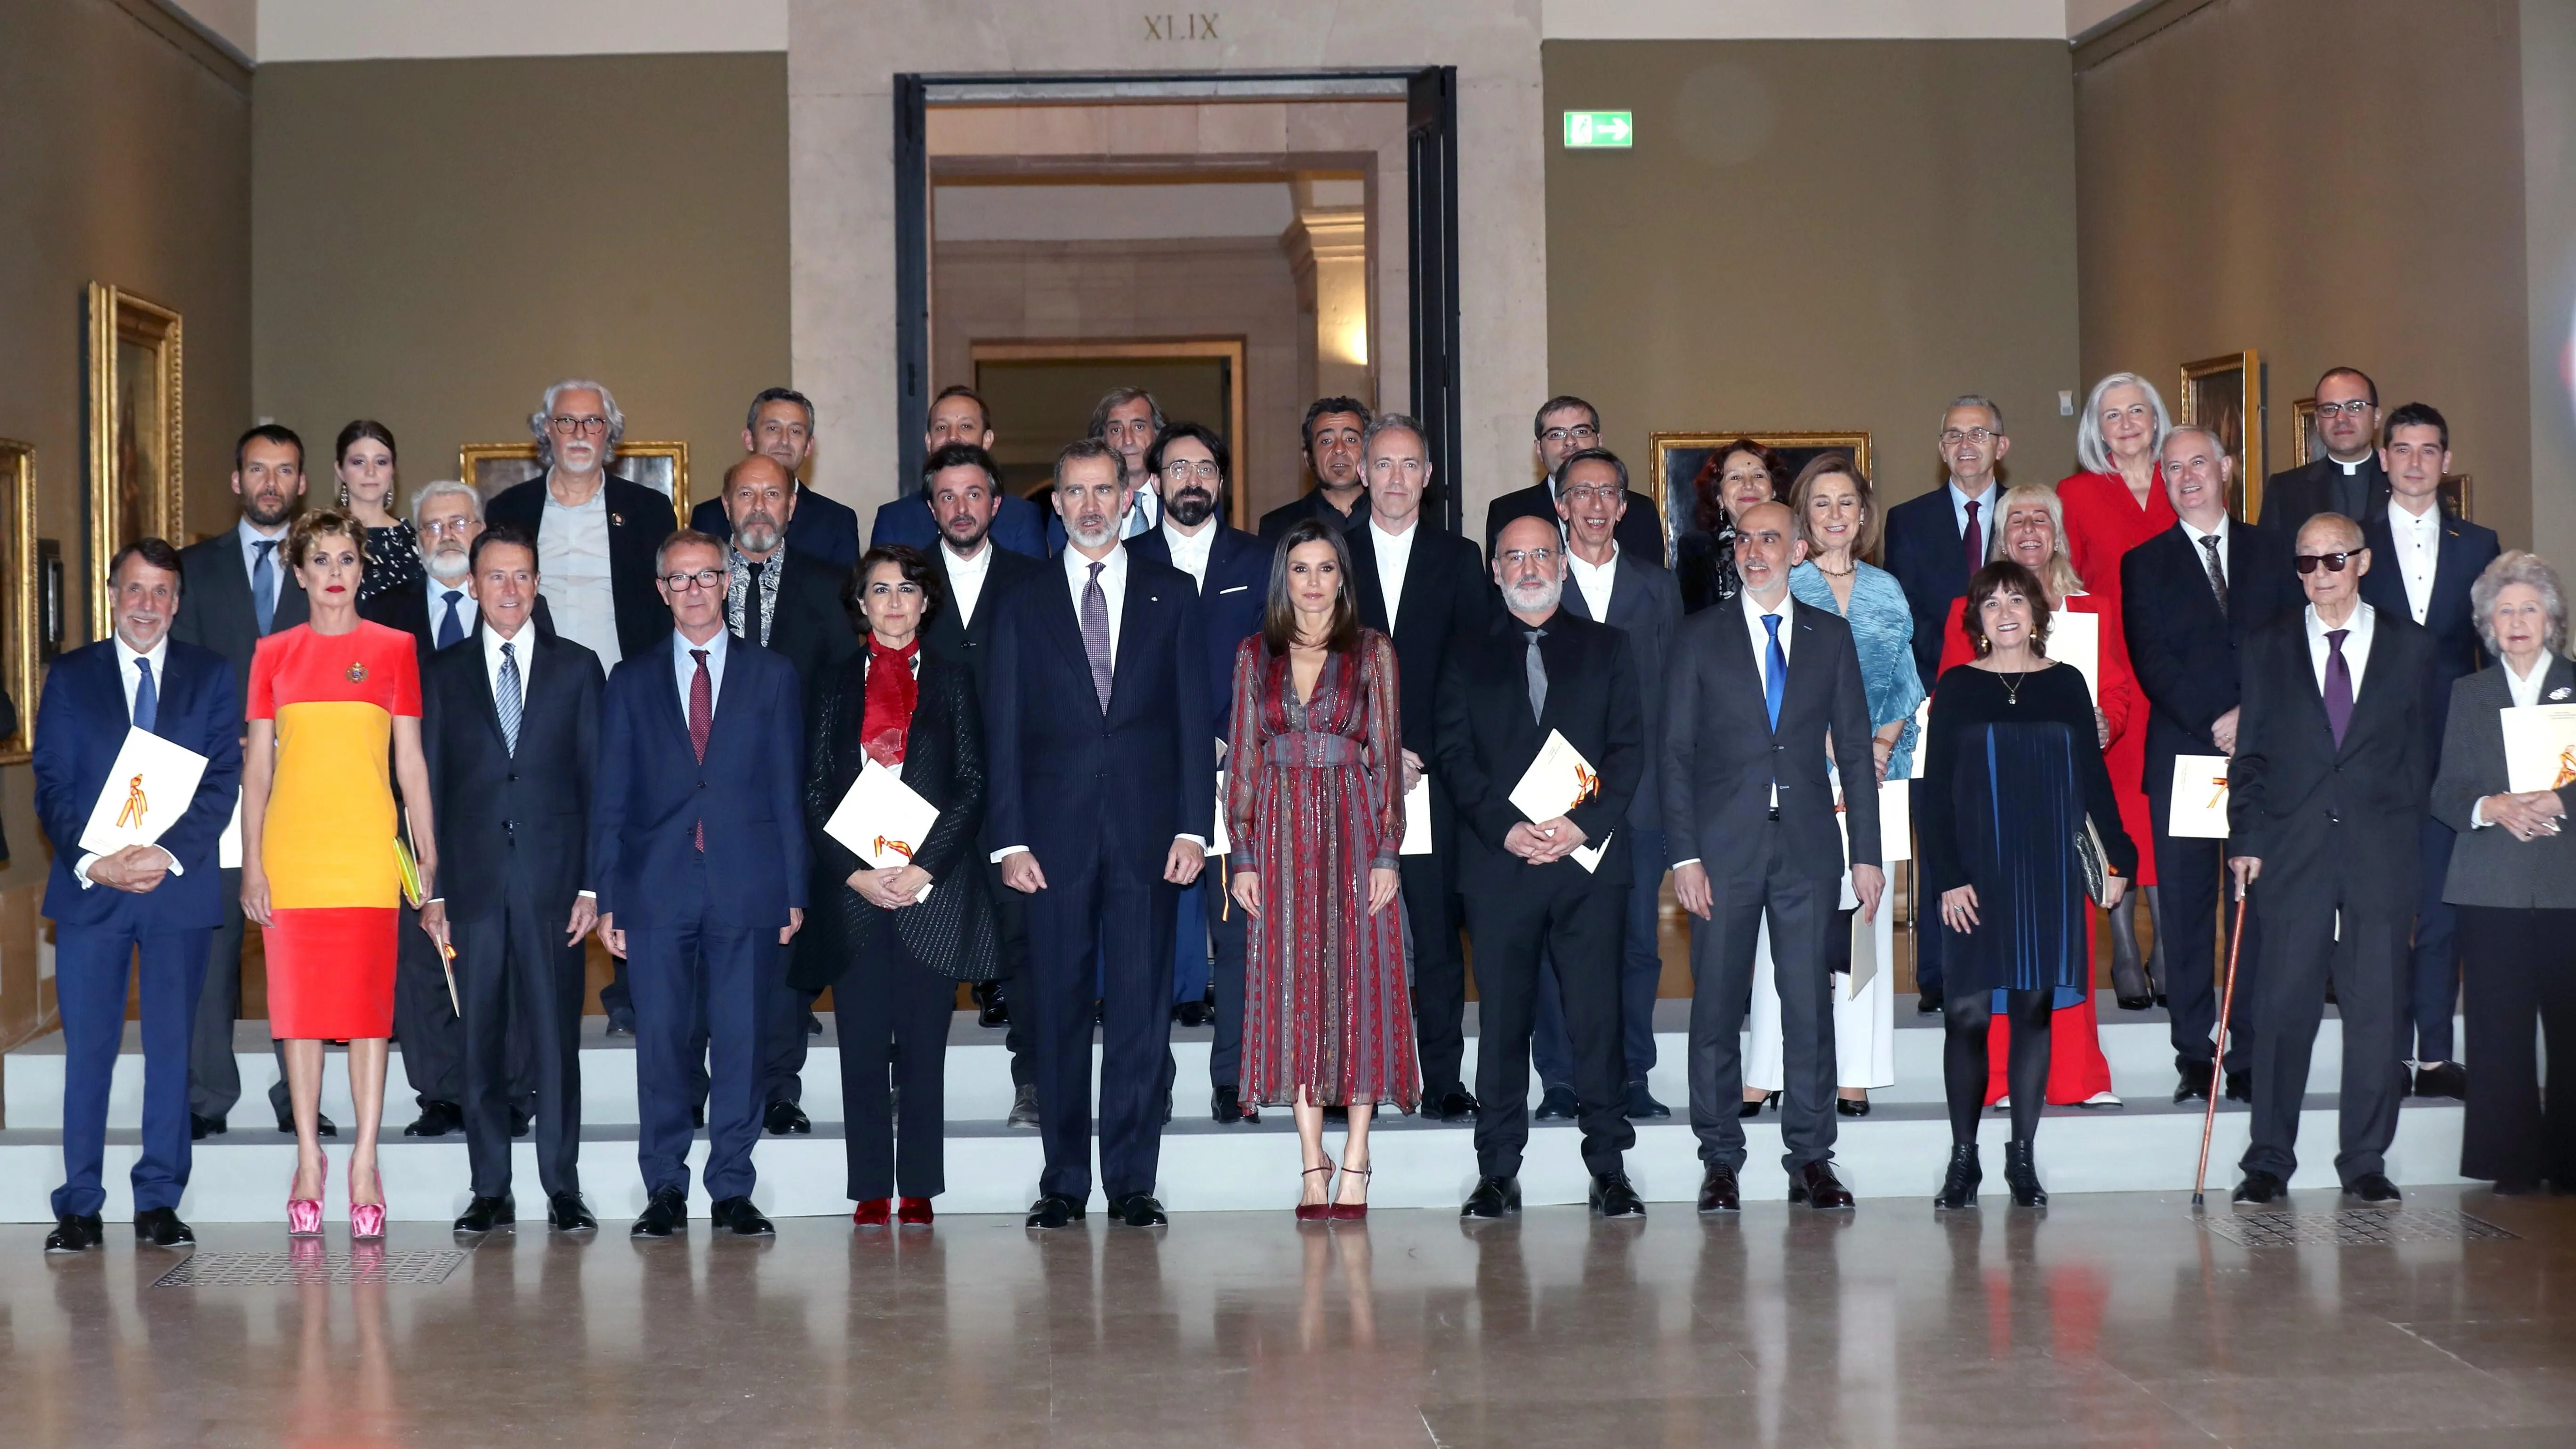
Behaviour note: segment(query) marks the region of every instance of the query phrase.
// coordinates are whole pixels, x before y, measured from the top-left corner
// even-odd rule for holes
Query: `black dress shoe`
[[[1435,1120],[1446,1122],[1474,1119],[1480,1106],[1476,1098],[1462,1088],[1453,1088],[1437,1096],[1436,1100],[1425,1099],[1424,1115]]]
[[[1936,1210],[1965,1210],[1976,1207],[1977,1192],[1983,1178],[1978,1147],[1973,1143],[1954,1143],[1952,1152],[1943,1183],[1934,1200]]]
[[[1111,1199],[1108,1205],[1112,1221],[1136,1229],[1168,1226],[1168,1217],[1160,1202],[1149,1193],[1138,1192]]]
[[[1238,1086],[1220,1086],[1213,1089],[1211,1101],[1211,1113],[1214,1121],[1221,1125],[1256,1124],[1260,1121],[1258,1108],[1246,1106],[1241,1100]]]
[[[769,1104],[765,1114],[764,1129],[769,1135],[810,1135],[813,1129],[810,1120],[797,1103],[781,1101]]]
[[[1670,1118],[1672,1113],[1670,1108],[1652,1096],[1647,1083],[1640,1081],[1627,1084],[1624,1115],[1631,1120],[1657,1120]]]
[[[461,1129],[464,1122],[459,1104],[436,1100],[422,1102],[419,1117],[402,1131],[405,1137],[440,1137]]]
[[[717,1228],[744,1237],[774,1237],[774,1228],[771,1222],[757,1210],[749,1196],[735,1196],[711,1203],[711,1219]]]
[[[595,1232],[599,1224],[578,1191],[566,1190],[551,1195],[548,1204],[548,1224],[552,1230],[560,1232]]]
[[[1533,1115],[1537,1121],[1574,1120],[1579,1114],[1580,1108],[1576,1095],[1570,1087],[1558,1086],[1544,1089],[1540,1103]]]
[[[1705,1169],[1697,1200],[1697,1211],[1702,1214],[1740,1212],[1740,1190],[1734,1170],[1717,1164],[1709,1164]]]
[[[2249,1104],[2254,1100],[2249,1070],[2226,1071],[2224,1091],[2226,1099]]]
[[[1791,1174],[1789,1201],[1793,1204],[1803,1203],[1819,1210],[1851,1209],[1855,1205],[1853,1196],[1837,1177],[1828,1161],[1815,1161],[1807,1164]]]
[[[685,1232],[687,1227],[687,1200],[684,1192],[675,1188],[666,1188],[653,1193],[644,1212],[635,1222],[630,1232],[631,1237],[668,1238],[675,1232]]]
[[[527,1110],[512,1104],[507,1110],[510,1135],[513,1139],[523,1139],[527,1137],[533,1125],[533,1118]]]
[[[174,1208],[143,1209],[135,1216],[133,1225],[137,1241],[161,1248],[172,1248],[194,1244],[196,1240],[190,1227],[178,1217]]]
[[[2255,1205],[2269,1204],[2283,1198],[2287,1191],[2286,1181],[2277,1174],[2261,1170],[2248,1170],[2243,1179],[2231,1194],[2231,1201]]]
[[[608,1012],[604,1032],[605,1036],[631,1038],[635,1037],[635,1020],[631,1010]]]
[[[191,1113],[191,1141],[201,1141],[210,1136],[224,1134],[229,1130],[225,1118],[220,1116],[212,1117]]]
[[[2133,997],[2114,997],[2117,1008],[2124,1011],[2143,1011],[2151,1009],[2157,1004],[2156,998],[2152,995]]]
[[[1214,1008],[1205,1002],[1193,1000],[1180,1003],[1173,1009],[1173,1017],[1176,1023],[1185,1027],[1203,1027],[1211,1025],[1215,1018]]]
[[[1739,1117],[1745,1119],[1757,1117],[1767,1105],[1776,1108],[1781,1094],[1777,1092],[1770,1092],[1759,1098],[1745,1099],[1739,1109]]]
[[[1521,1194],[1516,1178],[1480,1177],[1476,1186],[1462,1206],[1460,1217],[1478,1219],[1497,1219],[1518,1213],[1521,1208]]]
[[[332,1138],[338,1135],[337,1127],[327,1115],[317,1114],[316,1136],[324,1138]],[[277,1130],[281,1135],[294,1136],[296,1129],[291,1114],[281,1114],[277,1120]]]
[[[1065,1228],[1084,1219],[1087,1213],[1085,1204],[1067,1196],[1052,1194],[1038,1198],[1028,1213],[1025,1223],[1026,1228],[1051,1230]]]
[[[48,1254],[68,1254],[85,1252],[99,1247],[103,1241],[101,1217],[96,1214],[60,1214],[56,1229],[45,1238],[44,1251]]]
[[[979,1008],[977,1020],[979,1026],[988,1029],[1005,1029],[1010,1023],[1010,1010],[1006,999],[997,991],[983,998]]]
[[[810,1037],[818,1037],[822,1034],[823,1028],[818,1015],[809,1009],[805,1014],[804,1027],[805,1034]]]
[[[453,1224],[452,1231],[461,1234],[486,1234],[500,1227],[515,1225],[515,1204],[513,1196],[506,1194],[496,1196],[474,1195],[466,1209]]]
[[[1919,991],[1917,1009],[1918,1015],[1938,1015],[1944,1010],[1943,993],[1937,989]]]
[[[2195,1098],[2205,1100],[2209,1097],[2215,1072],[2215,1065],[2208,1063],[2183,1063],[2178,1068],[2178,1082],[2171,1099],[2176,1105]]]
[[[2354,1179],[2343,1186],[2344,1195],[2357,1198],[2366,1203],[2391,1203],[2400,1201],[2403,1197],[2396,1185],[2383,1173],[2368,1173]]]
[[[2049,1198],[2036,1175],[2032,1143],[2028,1141],[2008,1141],[2005,1177],[2014,1205],[2024,1207],[2045,1207]]]
[[[1647,1215],[1645,1203],[1624,1172],[1613,1171],[1593,1174],[1588,1195],[1588,1203],[1593,1216],[1604,1218],[1643,1218]]]
[[[2419,1097],[2444,1098],[2465,1101],[2467,1086],[2465,1070],[2456,1063],[2441,1062],[2419,1068],[2413,1075],[2413,1094]]]
[[[1839,1115],[1858,1118],[1868,1116],[1872,1109],[1872,1104],[1866,1097],[1855,1099],[1836,1096],[1836,1110]]]

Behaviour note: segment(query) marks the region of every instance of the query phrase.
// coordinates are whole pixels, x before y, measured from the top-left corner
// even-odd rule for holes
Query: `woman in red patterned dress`
[[[1232,899],[1249,917],[1242,1072],[1246,1101],[1292,1106],[1304,1156],[1299,1220],[1365,1217],[1370,1123],[1379,1102],[1412,1112],[1421,1090],[1396,900],[1403,816],[1395,654],[1387,636],[1359,627],[1351,586],[1349,553],[1340,530],[1309,519],[1286,532],[1275,555],[1263,629],[1237,649],[1226,809],[1233,850]],[[1330,1105],[1349,1109],[1341,1181],[1322,1146],[1323,1110]]]

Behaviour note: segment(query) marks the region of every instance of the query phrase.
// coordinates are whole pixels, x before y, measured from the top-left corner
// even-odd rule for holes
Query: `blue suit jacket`
[[[77,843],[130,726],[113,639],[95,642],[64,655],[51,667],[43,690],[32,761],[37,817],[55,849],[43,910],[60,925],[103,925],[120,916],[145,929],[212,928],[222,923],[225,903],[217,846],[235,805],[241,769],[238,697],[232,666],[221,654],[172,639],[157,691],[156,733],[210,760],[187,811],[158,840],[181,866],[152,891],[139,896],[98,885],[84,890],[71,872],[82,851]]]
[[[1100,708],[1069,589],[1057,568],[1029,577],[1000,601],[989,644],[984,719],[990,775],[986,835],[999,848],[1022,846],[1034,851],[1043,870],[1070,878],[1099,865],[1144,882],[1159,881],[1172,840],[1183,833],[1209,840],[1214,820],[1214,758],[1207,715],[1206,658],[1195,591],[1187,573],[1130,555],[1108,711]]]
[[[1937,682],[1939,660],[1948,619],[1966,588],[1970,572],[1965,564],[1963,541],[1946,480],[1933,491],[1887,510],[1884,547],[1885,569],[1896,578],[1906,597],[1914,619],[1913,650],[1923,690],[1928,694]],[[1990,508],[1980,508],[1980,533],[1991,540]],[[2002,495],[1999,487],[1990,494],[1989,503]]]
[[[805,907],[809,859],[802,804],[803,717],[799,676],[783,655],[737,640],[730,641],[704,763],[694,757],[668,635],[657,646],[623,660],[610,675],[601,699],[591,831],[591,872],[602,916],[614,914],[619,928],[708,924],[773,931],[788,924],[788,911]],[[706,879],[704,918],[683,917],[675,909],[681,880],[702,868]],[[700,820],[706,832],[702,867],[692,837]]]
[[[2439,760],[2454,681],[2484,666],[2486,660],[2471,604],[2471,586],[2500,553],[2500,541],[2495,531],[2444,513],[2439,524],[2435,572],[2424,625],[2432,646],[2427,678],[2426,720],[2431,748],[2428,759]],[[2360,591],[2365,601],[2383,613],[2413,620],[2393,542],[2393,532],[2384,509],[2364,526],[2365,545],[2371,550],[2371,570],[2362,577]]]
[[[788,523],[785,542],[790,552],[820,559],[843,571],[854,568],[861,554],[855,510],[799,483],[795,510]],[[731,540],[731,527],[720,498],[709,498],[693,507],[690,522],[693,528],[721,540]]]
[[[928,552],[938,543],[937,527],[925,495],[914,491],[879,506],[870,533],[870,545],[903,544]],[[1004,548],[1033,557],[1042,557],[1048,552],[1043,512],[1033,501],[1005,492],[989,534],[992,542]]]
[[[1274,550],[1255,535],[1221,523],[1211,545],[1205,583],[1199,594],[1199,621],[1207,652],[1213,736],[1225,738],[1231,725],[1235,655],[1241,640],[1261,631]],[[1169,541],[1160,527],[1127,541],[1133,557],[1170,566]]]

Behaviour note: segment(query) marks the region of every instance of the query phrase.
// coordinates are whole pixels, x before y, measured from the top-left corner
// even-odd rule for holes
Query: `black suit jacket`
[[[1272,566],[1273,548],[1255,535],[1218,523],[1198,597],[1201,631],[1207,648],[1211,738],[1224,739],[1230,734],[1235,656],[1241,641],[1261,630]],[[1136,557],[1171,565],[1169,540],[1159,526],[1126,542]]]
[[[796,670],[806,701],[812,700],[817,682],[834,666],[861,650],[860,640],[840,599],[840,590],[848,571],[812,555],[800,554],[792,544],[770,562],[782,569],[766,647],[786,657]],[[746,589],[745,614],[756,621],[757,597]]]
[[[1929,694],[1937,683],[1940,656],[1948,618],[1955,612],[1955,601],[1964,595],[1970,572],[1965,561],[1963,540],[1947,480],[1933,491],[1888,509],[1884,539],[1885,568],[1896,578],[1908,600],[1914,621],[1912,645],[1924,691]],[[2001,487],[1991,490],[1977,519],[1981,533],[1989,541],[1992,536],[1991,504],[2001,498]]]
[[[2134,673],[2150,705],[2142,788],[2159,803],[2170,793],[2174,758],[2181,754],[2219,755],[2211,729],[2218,718],[2241,704],[2239,648],[2251,633],[2304,606],[2290,558],[2290,538],[2277,530],[2231,521],[2228,526],[2229,609],[2222,615],[2211,588],[2204,555],[2179,524],[2133,547],[2120,561],[2124,636]]]
[[[1616,527],[1614,537],[1623,554],[1664,564],[1671,556],[1664,532],[1662,516],[1651,497],[1630,488],[1625,491],[1626,509]],[[1490,557],[1503,526],[1520,517],[1539,517],[1561,525],[1554,495],[1545,479],[1529,487],[1499,496],[1489,504],[1485,533],[1485,552]]]
[[[665,494],[610,473],[603,483],[608,518],[613,608],[622,658],[652,651],[671,631],[671,616],[654,586],[655,554],[661,542],[676,529],[673,502]],[[540,539],[548,479],[541,475],[496,494],[486,506],[487,523],[521,528],[531,540]]]
[[[2435,572],[2423,627],[2429,636],[2432,659],[2427,674],[2427,721],[2431,759],[2440,760],[2453,682],[2488,663],[2471,604],[2472,585],[2501,552],[2496,532],[2445,513],[2438,524]],[[2364,525],[2365,542],[2371,552],[2371,568],[2361,581],[2361,596],[2383,614],[2412,619],[2411,611],[2386,509]]]
[[[1446,655],[1460,635],[1480,629],[1501,610],[1475,544],[1417,520],[1394,629],[1389,627],[1386,595],[1370,534],[1364,525],[1348,537],[1361,625],[1388,634],[1397,651],[1401,743],[1430,764],[1438,745],[1435,702]],[[1445,792],[1435,792],[1434,805],[1440,804]]]
[[[927,551],[942,586],[942,605],[923,627],[924,649],[956,660],[970,668],[979,701],[989,693],[986,649],[1001,600],[1028,578],[1044,574],[1044,560],[991,543],[987,575],[971,620],[961,618],[951,581],[950,558],[944,546],[935,545]]]
[[[1683,613],[1679,585],[1672,571],[1630,553],[1623,545],[1617,555],[1606,622],[1628,634],[1639,678],[1646,733],[1645,763],[1630,815],[1631,823],[1639,828],[1662,829],[1663,821],[1661,762],[1667,668]],[[1591,617],[1581,590],[1568,578],[1561,598],[1564,609],[1577,617]],[[1664,862],[1648,862],[1648,868],[1660,869]]]
[[[1319,517],[1342,525],[1347,532],[1355,532],[1364,526],[1370,514],[1369,496],[1364,486],[1349,515],[1342,514],[1327,501],[1319,486],[1285,504],[1268,511],[1259,520],[1256,531],[1261,539],[1273,543],[1291,527],[1309,517]]]
[[[2341,465],[2322,453],[2301,467],[2272,474],[2266,481],[2258,521],[2294,538],[2299,527],[2318,512],[2337,511],[2334,500],[2334,486],[2341,474]],[[2354,520],[2366,524],[2385,515],[2392,488],[2374,450],[2363,462],[2358,473],[2367,483],[2362,515]]]
[[[1590,846],[1608,845],[1589,885],[1624,888],[1631,879],[1633,844],[1624,826],[1644,767],[1645,724],[1631,647],[1624,632],[1559,610],[1546,624],[1539,648],[1548,679],[1542,718],[1532,720],[1526,669],[1526,625],[1498,609],[1480,627],[1458,635],[1444,658],[1436,696],[1436,776],[1444,782],[1460,821],[1456,882],[1460,891],[1553,891],[1584,881],[1584,867],[1569,856],[1536,866],[1503,847],[1511,828],[1527,819],[1508,799],[1553,731],[1561,734],[1599,773],[1599,792],[1567,813]]]
[[[596,889],[589,872],[589,829],[604,671],[592,650],[531,624],[516,640],[527,653],[526,687],[515,754],[503,737],[484,654],[485,625],[456,645],[430,655],[422,667],[423,741],[440,849],[439,887],[452,921],[477,921],[498,916],[517,890],[524,905],[550,920],[568,915],[578,892]]]
[[[236,524],[181,551],[183,591],[177,618],[172,622],[170,638],[220,653],[232,663],[234,688],[233,718],[243,718],[251,664],[260,635],[252,595],[249,568],[244,559]],[[286,564],[282,540],[275,557],[280,577],[272,615],[272,634],[309,621],[309,605],[305,593]]]
[[[791,553],[801,552],[844,570],[854,567],[861,555],[857,515],[853,509],[800,483],[796,485],[796,505],[786,528],[785,545]],[[720,497],[703,500],[691,510],[690,527],[721,540],[731,541],[731,526]]]
[[[2238,746],[2229,766],[2229,856],[2253,856],[2264,862],[2257,888],[2265,897],[2411,916],[2418,900],[2418,827],[2427,814],[2432,771],[2423,677],[2430,666],[2430,638],[2404,617],[2379,610],[2348,728],[2339,747],[2327,722],[2303,611],[2276,619],[2246,639]]]
[[[433,617],[428,585],[414,581],[379,594],[359,604],[360,617],[413,634],[416,641],[418,657],[423,665],[437,651],[436,636],[437,619]],[[533,601],[532,622],[546,633],[554,632],[548,601],[541,595]]]

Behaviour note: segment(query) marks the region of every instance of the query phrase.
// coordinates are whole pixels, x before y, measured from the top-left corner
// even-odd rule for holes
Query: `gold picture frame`
[[[39,599],[35,509],[34,448],[25,443],[0,437],[0,590],[0,687],[16,710],[17,729],[0,739],[0,765],[24,763],[30,757],[41,682]]]
[[[2212,428],[2235,461],[2237,505],[2233,513],[2240,519],[2259,518],[2265,472],[2263,375],[2259,352],[2251,349],[2185,363],[2179,370],[2180,423]]]
[[[691,509],[688,446],[684,441],[621,441],[605,471],[672,497],[676,527],[686,527]],[[486,503],[500,491],[544,474],[534,440],[511,443],[468,443],[459,447],[457,477],[475,489],[479,498]]]
[[[2292,402],[2293,430],[2291,450],[2293,467],[2303,467],[2320,453],[2320,449],[2315,430],[2316,397],[2311,395]]]
[[[88,528],[89,631],[93,638],[107,637],[111,609],[106,568],[118,549],[146,535],[184,543],[183,403],[183,320],[178,312],[107,283],[88,284]]]
[[[1835,451],[1848,455],[1864,476],[1872,477],[1872,443],[1869,431],[1782,431],[1778,430],[1696,431],[1651,433],[1650,437],[1650,465],[1641,489],[1650,495],[1667,528],[1667,565],[1675,557],[1679,538],[1697,528],[1694,513],[1677,511],[1672,500],[1692,497],[1697,475],[1713,458],[1716,451],[1747,439],[1782,454],[1784,472],[1783,487],[1816,455]]]

